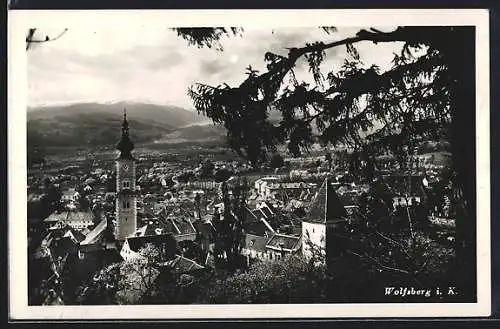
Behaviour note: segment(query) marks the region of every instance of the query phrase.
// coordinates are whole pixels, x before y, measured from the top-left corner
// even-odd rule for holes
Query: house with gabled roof
[[[286,235],[277,233],[270,237],[266,237],[250,234],[245,234],[245,241],[242,250],[242,254],[250,259],[257,259],[267,261],[279,260],[287,255],[290,255],[300,253],[302,249],[302,241],[301,236]]]
[[[427,196],[424,181],[425,177],[420,175],[391,174],[389,175],[384,175],[381,179],[380,184],[385,186],[385,187],[392,196],[392,205],[394,208],[398,206],[409,207],[418,205],[424,202]]]
[[[79,197],[79,195],[75,188],[70,188],[66,190],[64,190],[62,191],[61,200],[66,203],[73,202]]]
[[[172,217],[174,216],[168,218],[171,222],[176,231],[174,233],[175,237],[178,242],[185,241],[187,240],[192,241],[196,240],[197,232],[192,223],[189,217],[185,216],[179,217]]]
[[[273,205],[268,202],[264,201],[262,202],[257,204],[255,210],[253,210],[254,215],[255,215],[260,218],[265,218],[267,221],[277,215],[277,211]]]
[[[61,223],[69,226],[77,230],[82,230],[94,224],[94,216],[92,212],[88,211],[66,211],[62,212],[57,212],[53,213],[43,221],[50,227],[54,227],[54,224]]]
[[[256,213],[249,209],[250,208],[245,207],[244,217],[244,221],[243,225],[245,232],[255,235],[261,236],[268,237],[272,236],[275,232],[275,230],[266,219],[260,212]]]
[[[160,253],[160,257],[165,260],[172,259],[176,253],[177,249],[177,243],[174,236],[170,233],[169,234],[155,235],[146,236],[130,237],[126,239],[121,249],[120,254],[124,260],[131,260],[142,256],[140,254],[140,250],[150,244],[157,248]]]
[[[166,215],[166,211],[162,211],[156,216],[145,221],[145,225],[138,228],[135,233],[135,236],[143,236],[164,234],[169,233],[173,234],[178,242],[189,240],[190,241],[196,240],[197,232],[192,223],[195,219],[190,214],[182,211],[175,214],[171,213]]]
[[[249,234],[245,234],[245,240],[244,245],[242,249],[242,254],[250,259],[254,259],[267,260],[269,259],[269,255],[266,246],[270,238],[257,235]]]
[[[101,239],[104,235],[107,228],[107,219],[103,219],[98,225],[86,235],[84,240],[80,241],[80,245],[88,245],[97,243],[101,241]]]
[[[281,234],[276,234],[267,242],[266,247],[270,256],[270,259],[276,259],[278,260],[287,255],[291,255],[296,254],[301,252],[302,248],[302,240],[301,236],[297,236]]]
[[[68,238],[76,244],[78,244],[85,240],[86,236],[82,233],[76,230],[69,228],[63,236],[64,238]]]

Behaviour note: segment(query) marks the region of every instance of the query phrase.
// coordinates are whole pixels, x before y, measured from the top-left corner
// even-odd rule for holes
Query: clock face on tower
[[[123,163],[125,164],[122,164],[122,168],[124,171],[128,171],[129,169],[129,165],[127,163]]]

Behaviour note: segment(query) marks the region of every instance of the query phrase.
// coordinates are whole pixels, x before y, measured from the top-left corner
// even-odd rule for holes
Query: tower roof
[[[127,119],[126,112],[125,108],[124,111],[122,125],[122,129],[121,138],[116,147],[120,152],[119,159],[133,159],[131,152],[134,148],[134,145],[130,139],[129,134],[129,125]]]
[[[325,224],[327,220],[331,220],[340,219],[348,215],[339,197],[327,177],[322,184],[315,198],[312,203],[307,217],[304,221],[312,223],[318,223]]]

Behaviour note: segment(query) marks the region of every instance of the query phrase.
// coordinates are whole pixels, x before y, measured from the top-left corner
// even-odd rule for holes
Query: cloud
[[[269,51],[284,55],[289,51],[285,48],[303,46],[307,42],[318,41],[329,42],[354,35],[358,29],[353,28],[341,29],[337,33],[328,34],[318,28],[247,29],[242,35],[221,40],[225,51],[190,46],[174,32],[166,28],[138,28],[127,30],[122,27],[113,26],[97,31],[90,29],[71,29],[61,38],[54,42],[39,45],[28,52],[28,102],[31,107],[43,104],[68,103],[84,101],[95,102],[103,102],[127,100],[138,100],[161,104],[170,104],[192,109],[192,104],[187,94],[188,87],[197,82],[218,85],[225,82],[231,85],[239,85],[245,78],[245,68],[250,66],[263,72],[265,68],[264,54]],[[366,43],[359,45],[360,53],[367,63],[390,63],[395,45],[374,45]],[[345,48],[327,51],[328,56],[323,66],[324,70],[331,70],[340,65],[345,57]],[[296,68],[297,75],[302,79],[310,79],[307,64],[302,61]],[[56,30],[43,32],[50,34],[57,34]]]
[[[176,47],[165,45],[149,45],[147,46],[135,47],[123,52],[123,55],[134,61],[140,62],[138,64],[146,68],[154,71],[159,70],[165,70],[179,65],[183,65],[185,61],[189,60],[189,56],[185,56],[182,51],[177,49]]]
[[[223,71],[228,70],[228,66],[227,64],[220,60],[214,59],[210,59],[212,60],[202,60],[199,67],[200,73],[203,76],[218,74],[219,74]]]

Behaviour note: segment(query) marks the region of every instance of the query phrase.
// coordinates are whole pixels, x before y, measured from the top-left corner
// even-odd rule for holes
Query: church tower
[[[302,226],[302,254],[306,259],[310,259],[313,254],[313,249],[322,254],[327,266],[333,260],[343,253],[345,240],[343,232],[343,227],[346,221],[347,213],[338,195],[327,177],[322,184],[313,201],[307,216],[303,221]]]
[[[120,152],[119,156],[116,161],[116,189],[117,193],[116,202],[116,214],[115,235],[116,241],[122,241],[136,232],[137,221],[136,194],[136,173],[135,160],[130,152],[135,148],[129,137],[129,127],[126,115],[126,111],[124,110],[121,139],[116,147]]]

